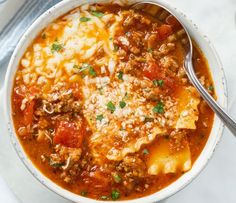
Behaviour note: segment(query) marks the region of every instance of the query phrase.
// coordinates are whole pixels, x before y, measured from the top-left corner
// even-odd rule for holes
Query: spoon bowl
[[[211,95],[205,88],[198,79],[193,66],[193,43],[190,35],[188,30],[180,18],[178,18],[174,11],[168,8],[157,1],[147,1],[143,2],[139,2],[133,5],[132,8],[135,9],[147,9],[151,7],[156,7],[156,9],[162,8],[175,18],[182,27],[187,37],[188,41],[184,63],[184,65],[185,71],[190,81],[197,90],[202,97],[207,103],[215,113],[222,121],[225,125],[231,132],[235,137],[236,135],[236,123],[232,117],[221,107]]]

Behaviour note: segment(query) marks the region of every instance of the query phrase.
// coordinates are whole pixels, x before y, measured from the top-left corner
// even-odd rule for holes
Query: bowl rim
[[[110,203],[114,201],[104,201],[96,200],[84,197],[71,192],[63,188],[55,183],[44,175],[33,163],[28,157],[21,144],[15,132],[13,121],[11,115],[11,99],[9,97],[9,90],[12,91],[13,85],[12,72],[14,68],[14,74],[17,68],[14,65],[16,59],[20,54],[20,59],[25,52],[19,51],[23,44],[27,43],[29,35],[35,31],[37,26],[39,26],[41,30],[47,25],[58,17],[52,16],[53,13],[57,13],[62,8],[66,6],[66,4],[70,4],[72,8],[64,10],[67,10],[63,13],[66,13],[74,8],[79,6],[86,2],[90,3],[105,2],[109,2],[104,0],[98,1],[93,0],[89,1],[81,0],[83,1],[75,0],[65,0],[58,3],[45,12],[41,15],[37,19],[27,30],[21,38],[16,47],[13,53],[10,61],[8,67],[5,79],[3,93],[4,101],[3,99],[4,112],[12,144],[19,157],[31,174],[41,183],[49,189],[62,197],[72,201],[81,202],[92,203],[99,202]],[[172,183],[161,190],[152,194],[137,199],[129,200],[123,200],[118,202],[125,203],[133,203],[154,202],[160,201],[169,197],[181,190],[185,187],[196,178],[205,167],[214,153],[215,149],[221,138],[223,133],[224,125],[221,121],[218,126],[219,130],[216,137],[215,135],[215,140],[211,147],[212,149],[208,152],[207,156],[201,166],[193,172],[193,168],[188,172]],[[182,13],[178,8],[174,8],[170,5],[162,0],[154,0],[154,1],[162,3],[162,5],[166,5],[172,12],[173,8],[178,14],[178,16],[185,20],[189,27],[207,44],[215,59],[221,76],[221,84],[223,88],[223,92],[224,94],[221,101],[224,108],[228,107],[227,106],[227,102],[228,98],[227,93],[227,86],[224,72],[222,64],[216,51],[213,45],[210,41],[206,36],[201,34],[198,27]],[[179,184],[177,184],[178,180],[187,174],[189,176]],[[167,191],[169,187],[175,185],[176,185],[171,191]],[[43,21],[49,20],[44,26]],[[137,3],[143,0],[136,0]],[[201,152],[200,156],[204,152]],[[214,127],[215,120],[213,125]],[[209,136],[208,142],[210,138]],[[206,144],[204,148],[206,148]]]

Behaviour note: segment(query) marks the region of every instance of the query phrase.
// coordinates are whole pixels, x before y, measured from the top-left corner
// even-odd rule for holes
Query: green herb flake
[[[53,43],[51,47],[51,50],[54,54],[54,52],[58,52],[62,51],[63,47],[63,45],[57,42],[56,42],[54,43]]]
[[[105,118],[104,117],[101,113],[101,115],[97,115],[96,120],[101,121]]]
[[[99,197],[101,198],[99,199],[103,200],[107,200],[111,199],[107,196],[104,195]]]
[[[82,73],[80,74],[82,75],[80,75],[82,79],[85,78],[86,74]]]
[[[90,12],[92,15],[97,17],[100,18],[104,16],[104,13],[99,11],[90,11]]]
[[[86,70],[91,67],[91,65],[87,63],[83,63],[81,67],[79,68],[79,72],[82,72]]]
[[[115,113],[114,112],[116,109],[115,105],[114,105],[111,101],[107,103],[107,109],[111,111],[111,113]]]
[[[151,52],[152,54],[153,50],[152,48],[148,48],[147,50],[150,54]]]
[[[44,32],[41,36],[42,39],[46,39],[47,37],[45,33]]]
[[[87,22],[91,20],[91,18],[83,17],[81,17],[80,20],[80,22]]]
[[[110,37],[109,40],[112,41],[113,39],[113,37]]]
[[[211,84],[208,88],[209,91],[214,91],[214,88]]]
[[[78,65],[74,65],[73,68],[75,69],[79,69]]]
[[[96,72],[92,66],[90,66],[89,69],[89,74],[94,77],[95,76],[97,75]]]
[[[122,108],[122,109],[126,106],[126,102],[122,101],[120,101],[119,104],[120,108]]]
[[[153,80],[153,84],[158,87],[159,85],[159,87],[163,87],[164,83],[164,81],[162,80]]]
[[[155,113],[159,113],[160,114],[164,113],[164,105],[161,101],[159,102],[158,102],[156,106],[153,108],[153,112]]]
[[[112,200],[118,200],[120,197],[120,192],[116,190],[112,190],[111,195]]]
[[[154,120],[155,119],[147,116],[145,116],[144,123],[153,122]]]
[[[103,87],[99,87],[101,88],[98,88],[98,90],[101,96],[102,94],[103,96]]]
[[[118,75],[118,79],[123,80],[123,74],[125,74],[121,71],[119,71]]]
[[[144,149],[143,152],[144,155],[148,155],[149,153],[148,149]]]
[[[124,98],[124,99],[128,99],[129,97],[127,92],[126,91]]]
[[[116,183],[120,183],[122,180],[122,178],[117,174],[115,174],[114,173],[113,178]]]
[[[58,168],[62,166],[64,166],[64,164],[62,163],[56,162],[52,162],[54,161],[50,160],[49,163],[50,166],[54,168]]]
[[[117,52],[119,50],[119,46],[115,44],[114,47],[114,52]]]
[[[83,196],[87,196],[88,192],[86,191],[82,191],[79,193]]]

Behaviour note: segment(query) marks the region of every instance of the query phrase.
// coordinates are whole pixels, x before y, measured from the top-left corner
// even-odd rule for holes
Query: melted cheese
[[[114,81],[103,85],[101,90],[95,90],[94,84],[90,81],[84,91],[85,101],[84,115],[93,131],[90,141],[90,145],[93,156],[99,158],[99,160],[106,158],[112,160],[120,161],[128,154],[138,152],[142,145],[149,144],[158,136],[163,135],[166,131],[157,120],[159,115],[155,115],[152,111],[153,105],[148,103],[142,95],[142,91],[139,93],[135,91],[134,84],[143,82],[141,80],[125,75],[125,80],[123,82],[117,81],[119,82]],[[107,108],[107,104],[111,101],[115,106],[115,110],[112,114]],[[154,122],[144,123],[145,117],[147,114],[155,118]],[[119,105],[120,100],[126,102],[126,106],[122,109]],[[100,121],[95,119],[97,115],[103,115],[103,119]]]
[[[40,84],[45,84],[51,80],[55,85],[59,82],[64,82],[71,81],[75,82],[79,80],[79,78],[75,76],[78,74],[74,66],[75,64],[79,67],[85,62],[93,60],[98,50],[103,50],[105,53],[102,59],[94,60],[99,62],[95,63],[102,68],[107,67],[112,75],[114,72],[114,67],[116,63],[117,57],[114,52],[114,47],[112,39],[114,36],[118,25],[121,20],[120,15],[111,14],[107,14],[100,18],[94,16],[89,12],[82,8],[76,10],[71,13],[49,25],[43,32],[45,36],[44,40],[41,39],[29,49],[21,60],[21,64],[23,68],[22,72],[18,72],[17,74],[24,78],[23,82],[27,85]],[[56,43],[63,48],[59,51],[52,51],[52,47]],[[87,22],[82,22],[80,18],[85,17],[89,19]],[[108,27],[105,25],[109,22],[112,25]]]

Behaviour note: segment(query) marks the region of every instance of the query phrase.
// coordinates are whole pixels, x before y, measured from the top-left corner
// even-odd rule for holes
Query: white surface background
[[[236,119],[236,107],[233,105],[236,104],[236,0],[165,0],[183,12],[198,25],[203,34],[206,34],[212,41],[222,61],[226,75],[229,93],[229,111]],[[188,186],[183,190],[172,197],[165,201],[165,203],[224,203],[222,202],[232,203],[236,203],[236,139],[230,134],[228,130],[225,130],[221,143],[219,144],[213,157],[204,171]],[[2,111],[0,106],[0,174],[4,179],[9,187],[21,203],[70,203],[48,190],[35,180],[20,161],[11,145],[6,128],[3,124],[2,117]],[[15,14],[14,12],[25,0],[8,0],[8,3],[0,7],[0,29],[6,24],[10,17]],[[0,177],[0,202],[8,203],[13,202],[13,195],[8,199],[1,199],[8,191],[4,186]]]

